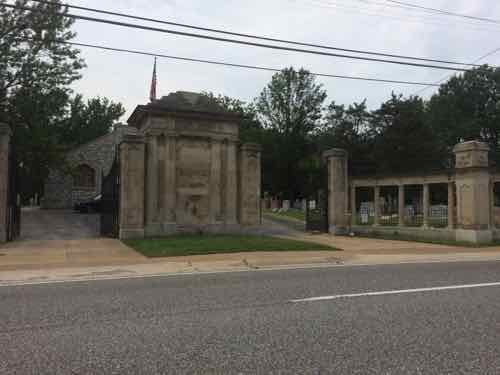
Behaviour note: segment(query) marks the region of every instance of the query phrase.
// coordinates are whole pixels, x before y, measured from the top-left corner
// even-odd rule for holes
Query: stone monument
[[[255,144],[239,144],[239,116],[228,112],[204,95],[180,91],[169,95],[146,105],[137,106],[127,123],[138,129],[138,135],[129,135],[121,145],[122,198],[121,203],[120,238],[164,235],[184,231],[229,232],[239,231],[244,226],[260,224],[261,173],[260,146]]]

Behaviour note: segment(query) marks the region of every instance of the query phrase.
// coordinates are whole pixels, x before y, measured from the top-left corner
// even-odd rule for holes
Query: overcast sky
[[[122,12],[177,22],[299,41],[324,44],[339,47],[459,61],[470,62],[500,46],[500,25],[491,24],[394,8],[386,5],[385,0],[106,0],[70,0],[72,4]],[[78,34],[77,41],[186,57],[209,59],[279,68],[290,66],[307,68],[312,72],[428,82],[434,82],[453,72],[438,70],[359,61],[250,47],[98,24],[78,20],[74,27]],[[83,78],[74,85],[74,90],[88,97],[104,96],[123,103],[127,111],[122,121],[126,120],[136,105],[148,103],[153,62],[154,58],[82,48],[82,54],[88,66],[83,72]],[[268,72],[158,59],[158,97],[178,90],[197,91],[212,91],[248,101],[256,97],[271,78],[272,73]],[[328,94],[328,101],[346,104],[366,99],[370,108],[374,108],[390,96],[391,91],[408,95],[417,91],[420,87],[407,85],[373,83],[319,77],[318,81],[323,84]],[[479,16],[500,19],[500,2],[489,0],[407,0],[416,4]],[[482,61],[500,66],[500,52]],[[432,94],[434,88],[422,93],[426,97]],[[152,26],[175,29],[174,27],[151,24]],[[76,15],[86,12],[72,10]],[[94,17],[113,18],[100,15]]]

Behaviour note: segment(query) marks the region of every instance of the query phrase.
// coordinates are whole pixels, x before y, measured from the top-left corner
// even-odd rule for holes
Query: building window
[[[83,164],[84,165],[79,165],[76,169],[76,173],[74,179],[74,186],[82,188],[95,188],[96,184],[95,179],[95,173],[94,169],[87,165]]]

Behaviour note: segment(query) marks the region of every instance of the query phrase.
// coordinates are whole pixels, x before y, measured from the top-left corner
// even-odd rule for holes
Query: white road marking
[[[297,303],[304,302],[311,302],[331,300],[347,298],[353,298],[371,296],[393,295],[398,294],[418,293],[436,291],[454,290],[461,289],[465,289],[487,287],[500,286],[500,282],[493,282],[491,283],[467,284],[436,287],[419,288],[398,290],[379,291],[358,293],[333,295],[291,300],[291,302]]]

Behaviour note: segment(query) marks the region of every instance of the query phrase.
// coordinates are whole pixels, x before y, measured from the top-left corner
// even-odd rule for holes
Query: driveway
[[[58,267],[78,267],[135,264],[146,261],[145,257],[125,245],[120,240],[100,237],[99,232],[99,215],[80,214],[65,210],[55,210],[23,209],[21,220],[21,237],[17,240],[0,246],[0,271],[28,269],[42,269]]]
[[[98,214],[82,214],[76,213],[70,210],[44,210],[33,208],[25,208],[22,210],[21,223],[21,235],[19,240],[24,241],[35,240],[39,241],[44,240],[67,240],[97,238],[99,237],[99,232],[100,218]]]

